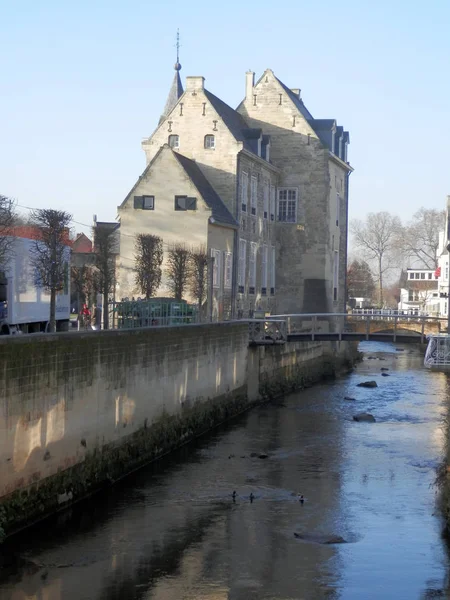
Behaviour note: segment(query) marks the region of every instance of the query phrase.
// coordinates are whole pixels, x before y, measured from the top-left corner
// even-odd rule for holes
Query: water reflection
[[[440,534],[442,524],[435,513],[434,469],[443,458],[445,438],[441,422],[447,411],[448,377],[422,369],[422,357],[408,346],[400,353],[391,344],[365,344],[366,358],[351,376],[286,398],[283,406],[264,406],[172,458],[143,470],[94,500],[24,533],[2,549],[9,562],[0,582],[0,598],[44,600],[116,600],[242,599],[335,598],[350,599],[427,598],[444,591],[448,559]],[[293,531],[307,535],[340,535],[350,544],[329,545],[296,539]],[[374,424],[357,423],[352,420],[354,412],[371,411],[378,421]],[[378,389],[357,388],[356,384],[368,378],[378,380]],[[251,453],[268,453],[268,459],[252,458]],[[388,368],[390,377],[381,377],[381,367]],[[297,494],[304,494],[305,504],[299,503]],[[230,495],[233,490],[237,491],[236,503]],[[249,499],[251,492],[257,497],[252,504]]]

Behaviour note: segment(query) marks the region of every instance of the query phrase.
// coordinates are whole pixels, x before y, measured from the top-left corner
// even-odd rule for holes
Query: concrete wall
[[[107,331],[99,333],[24,336],[0,339],[0,353],[2,360],[0,394],[0,498],[8,498],[8,520],[16,525],[24,517],[35,518],[53,510],[60,504],[88,493],[110,478],[115,479],[136,466],[157,456],[185,439],[201,432],[247,406],[247,376],[248,324],[236,323],[147,329],[136,331]]]
[[[272,347],[248,347],[248,323],[235,322],[178,327],[84,333],[24,336],[0,339],[0,353],[3,368],[0,372],[0,537],[3,529],[6,534],[88,495],[139,467],[250,407],[253,403],[278,396],[333,374],[345,357],[329,344],[301,343]]]

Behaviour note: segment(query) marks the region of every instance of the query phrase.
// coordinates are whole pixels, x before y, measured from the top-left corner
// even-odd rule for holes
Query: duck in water
[[[236,495],[236,491],[233,491],[232,496],[233,502],[235,502],[237,494]]]
[[[299,497],[299,501],[302,505],[304,502],[304,497],[305,496],[301,495]]]
[[[250,503],[252,503],[255,498],[255,497],[251,491],[250,498],[249,496],[250,500]]]

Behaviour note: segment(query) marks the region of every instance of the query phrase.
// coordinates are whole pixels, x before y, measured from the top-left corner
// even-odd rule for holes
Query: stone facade
[[[165,240],[185,238],[191,245],[201,241],[215,257],[216,267],[220,272],[221,290],[214,292],[214,314],[217,319],[223,316],[252,317],[257,310],[274,314],[297,312],[337,312],[345,309],[347,245],[348,179],[351,168],[347,161],[348,134],[332,120],[315,120],[301,101],[299,90],[290,90],[279,81],[271,70],[267,70],[255,85],[253,72],[246,75],[246,97],[236,111],[205,89],[204,77],[186,77],[186,91],[182,91],[178,68],[165,110],[154,133],[141,143],[146,155],[147,167],[133,193],[165,195],[166,209],[157,216],[136,214],[129,196],[119,209],[121,236],[120,296],[130,295],[132,266],[131,240],[135,234],[145,231],[159,235]],[[215,235],[222,243],[211,242],[216,228],[225,225],[210,212],[206,221],[205,205],[190,215],[173,214],[173,197],[178,193],[195,194],[189,183],[189,172],[183,181],[186,191],[180,192],[179,172],[173,160],[157,158],[163,145],[168,145],[179,155],[193,160],[218,197],[220,202],[233,220],[234,229]],[[223,284],[228,271],[232,260],[232,283]]]

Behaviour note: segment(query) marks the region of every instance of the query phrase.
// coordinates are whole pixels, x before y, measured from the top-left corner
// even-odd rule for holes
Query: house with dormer
[[[348,179],[351,168],[347,161],[348,133],[333,120],[315,120],[303,104],[299,90],[290,90],[268,69],[255,85],[254,73],[246,73],[246,96],[236,111],[208,90],[203,76],[187,77],[184,90],[180,77],[181,64],[176,63],[174,78],[163,113],[153,134],[142,142],[148,165],[118,209],[121,238],[117,297],[134,296],[133,246],[136,234],[145,232],[160,236],[167,243],[183,241],[192,247],[202,243],[213,258],[214,318],[252,317],[256,310],[273,314],[291,312],[338,312],[344,308],[347,237]],[[158,293],[168,295],[163,285]]]

